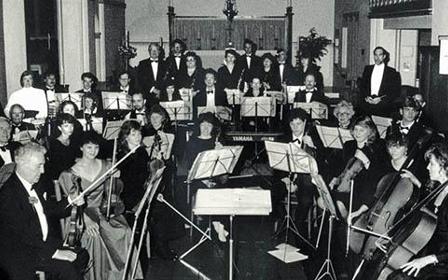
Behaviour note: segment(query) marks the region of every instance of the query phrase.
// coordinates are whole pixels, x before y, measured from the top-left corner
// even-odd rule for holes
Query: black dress
[[[68,169],[73,166],[77,157],[80,153],[79,146],[70,139],[70,143],[67,147],[55,138],[49,138],[48,148],[49,148],[47,153],[48,159],[45,168],[47,174],[49,178],[53,180],[57,180],[61,172]]]

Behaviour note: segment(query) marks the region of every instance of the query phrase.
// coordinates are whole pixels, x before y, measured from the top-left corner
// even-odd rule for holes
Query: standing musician
[[[204,87],[204,83],[205,73],[203,68],[201,64],[200,57],[194,52],[190,51],[185,54],[186,60],[185,59],[186,67],[186,71],[182,72],[179,72],[178,77],[176,81],[181,94],[187,90],[191,90],[193,95],[189,98],[194,98],[198,92],[200,90]]]
[[[436,198],[428,203],[427,207],[429,207],[437,217],[437,222],[435,230],[429,242],[422,251],[418,253],[416,257],[409,262],[401,266],[400,269],[390,276],[388,280],[411,279],[440,280],[448,278],[448,187],[446,185]],[[427,168],[429,172],[430,179],[444,185],[448,180],[448,148],[446,144],[439,143],[432,145],[425,154],[425,159],[429,162]]]
[[[263,66],[260,72],[260,76],[264,86],[267,90],[277,91],[281,90],[281,82],[279,78],[278,69],[276,63],[277,62],[275,58],[272,54],[268,53],[266,53],[261,57]]]
[[[356,218],[369,209],[374,200],[374,196],[379,179],[384,175],[384,163],[386,160],[386,155],[384,143],[379,137],[375,124],[369,117],[364,116],[357,119],[354,123],[352,130],[353,140],[345,142],[343,146],[343,157],[345,169],[337,178],[333,178],[329,185],[330,188],[336,190],[333,194],[340,212],[342,216],[351,219]],[[351,217],[347,217],[350,204],[350,181],[353,180],[353,196]]]
[[[83,219],[86,227],[81,239],[81,246],[87,250],[93,262],[93,266],[87,273],[85,279],[95,280],[108,279],[122,279],[126,254],[129,249],[131,230],[123,215],[124,207],[121,201],[114,200],[111,218],[107,221],[106,216],[107,199],[110,185],[110,178],[104,181],[95,188],[85,195],[86,207],[84,211]],[[74,176],[80,179],[80,188],[85,189],[88,187],[98,178],[108,171],[111,167],[111,163],[97,158],[100,149],[100,145],[103,140],[95,131],[88,131],[83,136],[81,143],[81,147],[82,157],[69,169],[62,172],[59,178],[59,182],[65,193],[69,193]],[[141,270],[139,270],[137,278],[143,278]],[[118,190],[123,187],[117,185],[115,189]],[[119,192],[111,194],[119,197]]]
[[[166,59],[165,61],[167,65],[168,77],[167,81],[168,80],[175,81],[180,73],[185,73],[186,71],[186,58],[184,54],[184,53],[186,49],[186,45],[183,41],[179,39],[175,39],[171,45],[171,50],[170,54]]]
[[[239,88],[239,83],[241,76],[242,70],[236,62],[236,61],[239,56],[237,52],[233,49],[225,49],[225,55],[223,65],[218,69],[217,76],[217,87],[221,90],[226,91],[230,89],[235,89]]]
[[[38,184],[41,175],[44,171],[45,156],[45,148],[35,143],[31,142],[17,149],[15,156],[16,169],[0,188],[0,248],[0,271],[4,271],[6,275],[0,274],[0,278],[15,280],[34,279],[36,270],[47,272],[58,279],[82,280],[82,270],[86,267],[89,258],[87,252],[81,249],[76,251],[62,247],[62,240],[58,239],[58,234],[49,222],[50,217],[60,218],[68,215],[70,210],[67,206],[67,200],[52,202],[46,199],[42,184]],[[84,202],[82,198],[73,202],[80,207]],[[69,200],[74,199],[74,195]]]

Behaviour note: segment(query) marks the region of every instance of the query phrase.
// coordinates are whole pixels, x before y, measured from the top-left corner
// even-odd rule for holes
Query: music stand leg
[[[313,249],[317,248],[303,236],[299,233],[298,229],[293,220],[291,216],[290,210],[291,206],[291,193],[288,189],[286,215],[283,220],[282,225],[277,233],[275,233],[273,237],[275,238],[279,236],[284,230],[286,234],[285,241],[286,244],[288,240],[288,234],[290,230],[293,233]],[[292,186],[292,180],[290,184],[290,190]]]
[[[233,242],[234,244],[233,235],[233,215],[231,215],[229,216],[230,224],[230,230],[229,249],[229,280],[233,280],[233,258],[234,260],[233,253],[234,255],[233,248]]]
[[[324,221],[326,212],[326,208],[325,207],[323,213],[322,211],[321,224],[320,222],[318,237],[316,243],[316,249],[318,249],[320,242],[320,240],[323,228]]]
[[[179,259],[182,260],[184,258],[208,239],[206,236],[202,236],[200,240],[192,247],[187,251],[180,256]],[[210,228],[207,228],[208,229],[204,232],[209,236],[210,234]]]
[[[328,241],[327,246],[327,257],[320,269],[314,280],[318,280],[322,279],[326,276],[328,276],[328,278],[333,280],[337,280],[336,274],[331,260],[331,243],[332,239],[333,221],[334,217],[330,214],[329,223]]]

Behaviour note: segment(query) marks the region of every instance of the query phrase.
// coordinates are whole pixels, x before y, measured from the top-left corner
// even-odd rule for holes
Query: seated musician
[[[20,143],[12,141],[10,137],[11,133],[11,126],[9,120],[4,117],[0,117],[0,167],[6,164],[11,163],[14,159],[14,153],[17,148],[21,146]]]
[[[135,92],[132,96],[132,108],[133,108],[125,117],[125,119],[133,119],[137,120],[142,124],[140,125],[145,126],[148,122],[146,115],[146,110],[147,110],[146,106],[146,102],[147,102],[142,93],[138,92]]]
[[[125,205],[125,209],[129,212],[136,212],[140,202],[144,195],[146,187],[146,182],[151,175],[149,155],[144,145],[142,145],[142,128],[139,122],[134,120],[126,120],[120,129],[118,140],[119,145],[118,150],[118,155],[117,159],[121,159],[132,150],[136,148],[136,151],[129,156],[118,168],[120,171],[120,177],[124,186],[121,196]],[[167,260],[176,260],[176,253],[169,248],[169,242],[172,236],[165,233],[165,227],[167,222],[173,221],[163,216],[166,212],[165,208],[157,206],[157,210],[151,211],[151,229],[150,229],[153,247],[155,255]],[[127,215],[126,218],[131,225],[135,222],[133,215]],[[160,205],[159,202],[153,201],[156,205]],[[143,216],[138,222],[142,222]]]
[[[60,114],[65,113],[63,114],[68,114],[74,117],[75,118],[74,123],[74,130],[72,135],[71,138],[74,145],[79,145],[80,140],[84,129],[82,125],[76,118],[79,114],[79,110],[77,105],[72,101],[68,100],[62,102],[59,106],[57,116]],[[59,131],[57,121],[57,117],[56,118],[56,125],[53,125],[52,134],[51,136],[56,137],[59,135]]]
[[[343,148],[343,165],[345,169],[337,178],[333,178],[328,187],[335,189],[334,196],[341,215],[347,218],[350,201],[350,181],[353,180],[353,192],[352,211],[350,219],[356,218],[369,209],[374,200],[377,183],[384,174],[384,163],[386,160],[386,150],[384,146],[384,142],[379,137],[375,124],[369,117],[363,116],[355,120],[352,132],[354,139],[344,143]]]
[[[446,185],[435,199],[429,201],[426,207],[430,209],[437,217],[436,227],[428,244],[419,252],[415,258],[402,266],[388,278],[389,280],[410,279],[440,280],[448,278],[448,200],[447,196],[448,192],[448,188]],[[425,158],[428,162],[427,168],[429,172],[430,179],[439,183],[444,184],[448,182],[448,148],[446,144],[439,143],[431,146],[425,153]]]
[[[269,127],[268,122],[268,117],[257,117],[257,119],[254,117],[245,117],[242,115],[242,122],[243,130],[248,131],[267,131]],[[259,77],[254,77],[251,82],[249,89],[244,95],[242,99],[243,104],[246,97],[266,97],[264,87]],[[261,108],[258,108],[258,112],[260,112]],[[253,108],[252,113],[256,112]],[[242,110],[241,114],[245,114]]]
[[[419,103],[415,101],[412,97],[406,97],[403,101],[399,110],[400,115],[401,119],[391,125],[387,130],[387,134],[394,133],[398,133],[402,135],[406,135],[409,140],[409,147],[412,148],[420,138],[426,134],[425,128],[417,119],[422,109]]]
[[[171,153],[174,141],[174,133],[172,129],[168,115],[165,109],[159,105],[153,105],[147,114],[148,124],[144,128],[144,135],[143,143],[147,146],[147,150],[150,155],[150,157],[154,156],[154,158],[159,157],[162,161],[167,161],[171,159]],[[156,151],[151,152],[151,147],[155,142],[157,141],[156,146],[160,145],[159,151],[155,152]]]
[[[82,86],[83,85],[81,89],[77,90],[76,93],[78,93],[91,94],[95,96],[98,101],[102,100],[102,96],[101,91],[97,90],[96,87],[98,82],[98,78],[92,73],[90,72],[86,72],[81,75]],[[99,109],[102,110],[102,102],[98,102],[97,104]]]
[[[55,93],[63,93],[67,92],[68,88],[67,89],[63,86],[59,84],[57,80],[57,76],[56,72],[55,72],[50,71],[45,73],[44,78],[44,83],[41,87],[41,89],[45,91],[46,96],[46,100],[48,105],[48,116],[52,116],[53,118],[56,113],[57,102],[56,100]]]
[[[50,222],[52,218],[61,218],[69,215],[71,208],[67,207],[67,198],[59,202],[53,202],[46,199],[47,193],[43,191],[44,187],[39,179],[44,171],[45,155],[45,148],[35,143],[30,142],[16,150],[15,157],[16,169],[9,176],[0,188],[0,248],[0,271],[4,271],[6,275],[0,274],[1,279],[35,279],[35,271],[43,271],[51,275],[53,279],[82,280],[82,270],[86,267],[89,258],[87,252],[82,249],[72,249],[64,248],[57,232]],[[82,198],[73,203],[80,207],[84,202]],[[73,196],[68,200],[76,198]]]
[[[93,262],[93,266],[88,270],[85,279],[97,280],[106,279],[122,279],[126,260],[127,253],[130,247],[131,230],[123,215],[124,207],[121,200],[117,199],[122,186],[117,183],[113,190],[111,203],[112,207],[109,221],[106,217],[108,196],[110,186],[110,177],[86,194],[85,198],[86,206],[83,217],[85,225],[85,230],[82,235],[81,242],[81,246],[87,250]],[[97,179],[110,169],[111,163],[97,158],[103,138],[94,131],[88,131],[83,136],[81,143],[81,158],[72,166],[68,169],[62,172],[59,178],[59,183],[66,194],[70,193],[74,181],[79,180],[81,189],[85,190],[88,187]],[[141,270],[139,265],[136,278],[143,278]],[[138,258],[134,258],[131,267],[133,267]]]
[[[197,156],[202,152],[209,150],[218,149],[223,146],[218,140],[220,132],[219,122],[212,113],[208,112],[200,115],[196,123],[196,128],[193,135],[187,143],[184,159],[187,170],[190,170]],[[218,187],[224,185],[227,180],[227,176],[223,175],[213,179],[214,180],[208,180],[197,181],[192,184],[193,192],[194,194],[198,188],[213,187]],[[225,242],[227,237],[228,233],[224,228],[224,225],[215,218],[212,223],[220,241]]]
[[[420,93],[415,93],[412,97],[420,106],[421,109],[418,116],[417,117],[416,121],[427,127],[433,127],[433,123],[432,121],[428,115],[428,110],[426,101],[424,99],[423,95]]]
[[[283,140],[283,142],[288,142],[303,150],[316,159],[318,166],[320,163],[320,151],[322,151],[322,147],[317,140],[318,136],[313,126],[307,113],[302,109],[296,108],[291,110],[288,119],[291,132],[287,134]],[[291,192],[295,192],[298,201],[298,205],[295,214],[295,221],[300,233],[305,233],[307,228],[306,221],[305,223],[309,211],[313,204],[314,199],[317,194],[317,190],[311,181],[311,176],[308,174],[296,174],[293,179],[292,186],[291,185],[291,179],[283,172],[279,172],[278,176],[274,177],[284,177],[280,180],[286,185],[286,189]],[[285,193],[282,190],[280,194],[273,196],[273,202],[275,198],[279,204]]]
[[[160,101],[163,102],[168,102],[182,100],[182,99],[178,90],[175,85],[175,81],[171,80],[167,80],[165,83],[165,88],[161,93]]]
[[[33,123],[24,122],[23,120],[25,116],[25,111],[22,105],[18,104],[13,104],[10,109],[10,113],[9,115],[11,122],[11,139],[15,135],[22,131],[32,130],[36,130],[36,128]]]
[[[302,102],[306,103],[317,102],[324,104],[328,104],[328,100],[323,93],[316,88],[316,83],[314,74],[311,73],[306,75],[305,80],[305,89],[300,91],[296,93],[294,100],[294,102]]]
[[[78,154],[79,154],[79,142],[75,142],[73,138],[75,123],[78,121],[70,114],[62,113],[57,115],[56,122],[57,130],[58,132],[49,138],[47,144],[48,148],[48,152],[47,154],[48,160],[46,164],[47,173],[51,179],[56,180],[58,179],[61,172],[69,168],[74,164]]]
[[[98,103],[100,102],[95,95],[88,93],[83,96],[83,109],[81,112],[82,117],[87,120],[92,118],[93,117],[102,117],[102,113],[99,109]]]
[[[199,91],[193,99],[193,113],[196,118],[198,111],[198,107],[205,107],[215,110],[217,106],[228,106],[227,99],[225,92],[216,86],[216,77],[217,73],[212,69],[210,68],[205,70],[205,77],[204,81],[205,87],[200,89]]]
[[[118,82],[112,89],[112,91],[125,93],[126,94],[132,96],[135,91],[136,93],[136,90],[132,82],[132,80],[129,72],[127,71],[123,71],[119,74],[118,78]]]

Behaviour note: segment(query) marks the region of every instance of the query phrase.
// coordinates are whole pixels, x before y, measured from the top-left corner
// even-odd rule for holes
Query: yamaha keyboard
[[[242,142],[253,142],[274,141],[278,140],[282,135],[283,137],[283,133],[279,132],[254,132],[234,131],[229,131],[224,134],[224,136],[225,140],[229,141]]]

